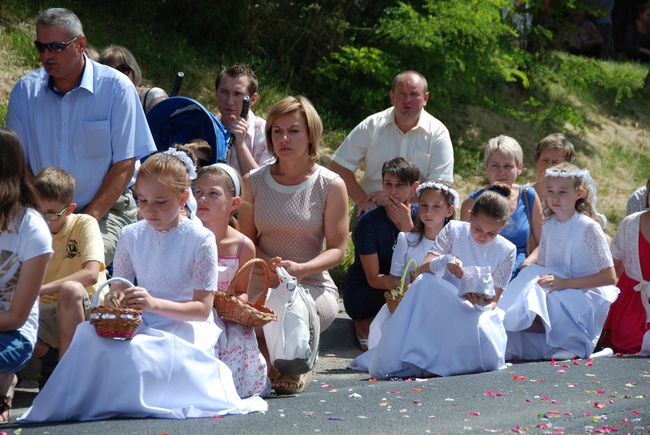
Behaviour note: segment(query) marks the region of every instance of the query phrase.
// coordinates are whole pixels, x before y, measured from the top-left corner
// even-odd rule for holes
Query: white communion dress
[[[526,267],[507,287],[498,304],[505,312],[504,325],[508,333],[507,359],[539,360],[552,358],[558,351],[585,358],[591,355],[597,343],[611,304],[616,300],[619,290],[614,286],[583,289],[566,289],[550,292],[536,284],[540,275],[551,274],[564,278],[574,278],[592,275],[613,265],[612,257],[604,234],[599,224],[590,218],[579,213],[575,213],[569,220],[560,223],[554,215],[544,222],[540,244],[537,264]],[[544,329],[539,332],[533,324],[538,316]]]
[[[445,271],[444,279],[429,273],[422,274],[412,283],[395,312],[385,322],[381,338],[376,346],[358,357],[351,363],[350,368],[361,371],[368,371],[371,376],[379,378],[440,375],[447,376],[496,370],[505,364],[506,334],[502,324],[503,313],[499,310],[485,310],[476,309],[459,297],[459,290],[453,278]],[[440,255],[451,254],[461,259],[464,266],[491,267],[495,287],[504,288],[510,278],[516,255],[516,247],[500,235],[484,246],[475,242],[470,233],[470,223],[453,221],[446,225],[438,236],[432,250]]]
[[[259,397],[242,399],[238,396],[230,369],[214,355],[215,345],[221,332],[214,321],[213,313],[204,321],[180,321],[144,311],[143,321],[136,336],[130,341],[116,341],[98,336],[89,322],[84,322],[77,327],[72,343],[30,408],[20,419],[24,422],[32,422],[105,419],[113,417],[148,417],[178,419],[229,414],[241,414],[267,410],[267,403]],[[115,256],[115,274],[147,289],[154,297],[176,301],[192,300],[194,289],[217,290],[217,252],[213,233],[186,219],[182,219],[177,226],[167,232],[156,231],[144,220],[124,228]]]

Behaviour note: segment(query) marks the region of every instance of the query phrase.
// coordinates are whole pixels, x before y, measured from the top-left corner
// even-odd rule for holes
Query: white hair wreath
[[[455,208],[459,208],[459,196],[456,190],[444,184],[438,182],[432,181],[428,181],[419,185],[416,189],[416,193],[418,196],[425,190],[430,189],[434,189],[450,193],[453,197],[453,204]]]

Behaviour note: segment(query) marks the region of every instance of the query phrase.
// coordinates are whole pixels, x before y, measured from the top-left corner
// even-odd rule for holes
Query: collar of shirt
[[[94,68],[91,62],[84,53],[84,68],[83,68],[80,80],[76,87],[71,90],[71,91],[78,88],[82,88],[87,90],[92,94],[94,90],[93,74],[94,76]],[[53,77],[48,75],[48,80],[47,87],[58,96],[62,97],[66,94],[57,89],[54,83]]]
[[[410,131],[418,129],[425,131],[427,131],[427,124],[425,112],[424,108],[423,108],[418,119],[418,123]],[[387,126],[393,125],[397,127],[395,120],[395,110],[392,106],[388,112],[387,112],[385,120],[384,127],[389,127]]]

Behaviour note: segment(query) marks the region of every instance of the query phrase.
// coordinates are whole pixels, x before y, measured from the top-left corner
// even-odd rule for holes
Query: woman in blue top
[[[542,206],[538,196],[532,186],[515,184],[515,180],[523,168],[523,152],[521,147],[515,139],[504,135],[500,135],[489,140],[484,153],[484,164],[490,186],[494,183],[499,182],[511,186],[511,193],[508,198],[511,212],[508,223],[499,233],[517,246],[517,256],[512,277],[515,277],[521,268],[534,261],[534,251],[528,258],[527,245],[530,238],[531,243],[529,247],[531,250],[535,249],[541,236],[542,212]],[[464,201],[461,207],[461,220],[469,221],[472,207],[476,198],[486,189],[481,189],[472,193],[468,199]]]

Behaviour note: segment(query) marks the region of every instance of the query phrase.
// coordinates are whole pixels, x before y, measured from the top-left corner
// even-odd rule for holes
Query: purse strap
[[[524,185],[523,188],[523,192],[525,207],[529,225],[530,236],[537,245],[539,243],[538,242],[533,231],[532,226],[532,217],[531,208],[529,204],[529,200],[528,193],[529,192],[528,185]]]

